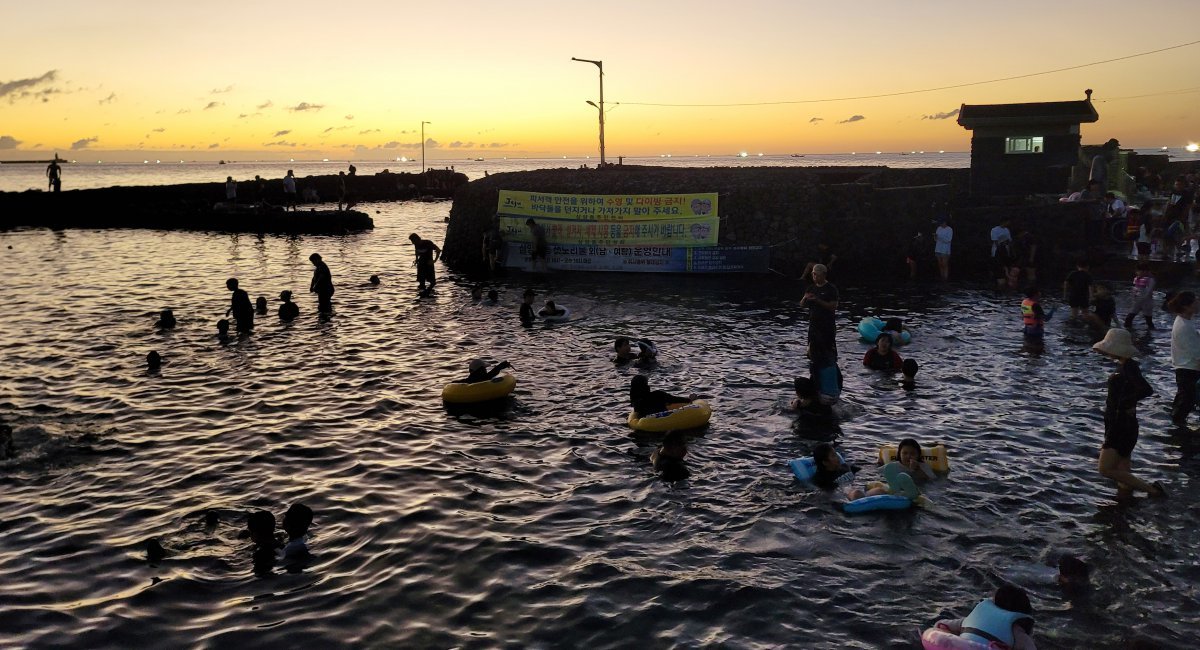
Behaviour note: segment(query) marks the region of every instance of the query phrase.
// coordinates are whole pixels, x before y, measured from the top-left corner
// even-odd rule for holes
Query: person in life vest
[[[1043,311],[1040,302],[1040,290],[1036,287],[1029,287],[1025,293],[1025,298],[1021,304],[1021,310],[1023,326],[1024,343],[1035,346],[1041,346],[1044,338],[1044,325],[1053,315],[1053,309],[1049,315]]]
[[[1031,636],[1034,622],[1032,615],[1033,611],[1028,596],[1024,590],[1012,585],[1002,585],[995,593],[994,597],[980,602],[965,619],[938,621],[935,627],[987,647],[994,641],[1012,650],[1037,650]]]

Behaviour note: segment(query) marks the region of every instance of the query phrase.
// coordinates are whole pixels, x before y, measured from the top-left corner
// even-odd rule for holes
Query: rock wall
[[[828,243],[838,257],[838,278],[904,277],[909,242],[917,231],[926,232],[928,244],[922,263],[926,275],[933,273],[932,236],[936,216],[950,212],[955,233],[952,264],[955,276],[987,278],[991,228],[1005,215],[1013,219],[1013,236],[1028,228],[1039,241],[1044,272],[1058,273],[1098,240],[1099,227],[1087,230],[1091,207],[1078,204],[1019,204],[1000,206],[971,206],[966,196],[970,170],[963,169],[814,168],[666,168],[623,166],[606,169],[560,169],[498,174],[472,182],[455,195],[444,247],[446,261],[459,271],[481,271],[480,239],[497,207],[499,189],[575,194],[644,194],[718,192],[721,220],[720,245],[771,245],[771,269],[794,278],[802,272],[806,262],[816,259],[818,242]]]

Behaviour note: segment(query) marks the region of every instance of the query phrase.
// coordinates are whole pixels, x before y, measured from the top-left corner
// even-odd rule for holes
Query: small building
[[[1092,104],[1090,88],[1084,100],[1073,101],[961,106],[957,123],[972,132],[970,194],[978,196],[1019,195],[1035,193],[1062,193],[1068,190],[1072,168],[1078,163],[1081,141],[1079,124],[1095,122],[1100,118]]]

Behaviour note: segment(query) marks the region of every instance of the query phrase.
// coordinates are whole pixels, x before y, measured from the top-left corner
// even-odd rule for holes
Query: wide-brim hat
[[[1129,330],[1118,328],[1110,328],[1106,334],[1103,340],[1093,345],[1093,350],[1116,357],[1123,358],[1131,358],[1137,356],[1139,352],[1132,342],[1131,336]]]

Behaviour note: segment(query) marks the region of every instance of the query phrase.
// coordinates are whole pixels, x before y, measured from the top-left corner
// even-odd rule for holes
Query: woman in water
[[[643,375],[637,375],[631,381],[629,397],[636,416],[641,417],[666,411],[672,406],[678,406],[693,402],[696,398],[694,394],[686,398],[672,395],[662,391],[650,391],[647,378]]]
[[[1137,354],[1128,330],[1114,328],[1109,330],[1104,339],[1093,346],[1093,349],[1115,359],[1118,364],[1118,370],[1108,378],[1104,420],[1105,435],[1098,463],[1099,474],[1117,481],[1119,493],[1140,490],[1156,496],[1166,495],[1164,490],[1158,482],[1152,485],[1135,476],[1131,470],[1131,457],[1138,438],[1139,428],[1136,412],[1137,402],[1153,394],[1153,390],[1144,378],[1136,361],[1131,358]]]
[[[1171,359],[1175,374],[1177,389],[1172,405],[1172,422],[1179,427],[1186,427],[1188,416],[1195,407],[1197,383],[1200,379],[1200,332],[1197,332],[1193,319],[1198,307],[1195,294],[1189,291],[1184,291],[1173,296],[1166,304],[1168,311],[1176,315],[1171,334]]]
[[[868,350],[863,359],[863,364],[867,369],[894,372],[901,369],[903,361],[899,354],[892,349],[893,341],[890,332],[883,332],[876,338],[875,347]]]

